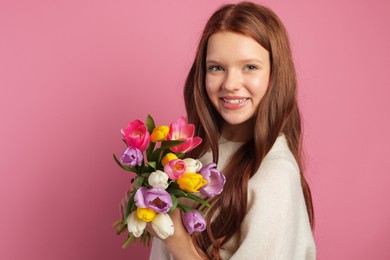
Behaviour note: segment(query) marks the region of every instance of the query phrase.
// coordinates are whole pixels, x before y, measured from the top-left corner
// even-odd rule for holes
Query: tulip
[[[141,220],[145,222],[150,222],[155,218],[156,214],[157,213],[153,210],[148,208],[137,208],[137,217]]]
[[[181,189],[186,192],[198,192],[200,188],[207,184],[207,180],[203,179],[202,175],[195,173],[184,173],[181,178],[177,180],[177,182],[180,188]]]
[[[148,183],[154,188],[162,189],[166,189],[169,185],[168,180],[168,176],[165,172],[158,170],[156,171],[151,173],[149,177],[148,178]]]
[[[149,145],[150,141],[150,135],[145,124],[139,120],[135,120],[135,121],[129,123],[127,128],[125,129],[121,129],[122,134],[125,140],[128,145],[129,146],[137,148],[142,152],[146,150]]]
[[[225,176],[215,167],[218,166],[214,163],[210,163],[201,169],[199,172],[207,182],[207,185],[206,185],[200,189],[200,193],[203,195],[210,197],[215,197],[213,196],[218,195],[222,192],[224,184],[225,184],[226,180]]]
[[[159,238],[164,239],[165,239],[168,237],[173,235],[174,231],[174,225],[171,219],[168,214],[157,214],[157,216],[155,217],[151,223],[152,225],[153,230],[155,231]]]
[[[123,153],[120,158],[121,161],[124,165],[133,167],[137,165],[141,165],[143,160],[143,156],[142,152],[138,149],[133,147],[128,147]]]
[[[179,179],[185,172],[186,170],[186,166],[184,161],[180,159],[176,159],[169,161],[164,167],[164,171],[168,176],[170,179],[175,180]]]
[[[138,237],[142,235],[146,226],[146,222],[143,221],[138,218],[135,211],[134,211],[128,216],[127,221],[127,225],[129,233],[131,233],[136,237]]]
[[[185,227],[187,231],[190,235],[194,232],[201,232],[205,230],[206,228],[206,222],[204,218],[199,212],[195,210],[190,210],[192,211],[187,212],[182,215],[182,220]]]
[[[197,173],[202,167],[202,163],[198,160],[197,160],[190,158],[186,158],[182,160],[185,162],[186,168],[186,173]]]
[[[148,208],[152,209],[158,213],[165,213],[169,211],[172,206],[172,199],[169,193],[163,189],[157,189],[155,188],[149,189],[145,187],[140,187],[137,191],[134,197],[134,200],[137,207],[142,208]]]
[[[161,126],[154,128],[150,137],[152,142],[159,142],[164,141],[167,136],[169,132],[169,128],[170,127],[162,125],[164,126]]]
[[[190,151],[199,145],[202,141],[203,140],[199,137],[194,137],[194,130],[195,128],[193,124],[187,124],[187,123],[186,119],[182,116],[175,122],[170,125],[170,130],[167,139],[170,140],[178,140],[185,141],[183,144],[169,148],[174,152],[180,152],[185,153]]]
[[[167,154],[163,157],[161,162],[163,167],[170,161],[175,159],[179,159],[178,158],[174,153],[169,153]]]

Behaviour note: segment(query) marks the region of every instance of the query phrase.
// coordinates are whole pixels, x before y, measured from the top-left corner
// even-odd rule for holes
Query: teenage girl
[[[204,165],[211,162],[218,162],[218,169],[225,174],[227,180],[223,193],[211,200],[212,207],[206,212],[207,228],[204,232],[190,236],[185,230],[181,221],[180,210],[176,210],[171,214],[175,230],[174,235],[163,241],[154,237],[150,259],[287,259],[315,259],[316,252],[312,231],[314,221],[313,208],[310,190],[303,174],[301,151],[301,121],[297,101],[297,79],[286,29],[274,12],[263,6],[247,2],[243,2],[235,5],[229,4],[223,6],[212,15],[206,25],[197,50],[196,56],[187,78],[184,91],[188,122],[195,124],[196,134],[203,138],[203,143],[188,155],[193,158],[199,158]]]

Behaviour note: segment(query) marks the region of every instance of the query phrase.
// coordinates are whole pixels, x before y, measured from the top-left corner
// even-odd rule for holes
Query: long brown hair
[[[255,119],[255,125],[251,139],[240,147],[223,171],[228,177],[222,194],[211,200],[212,206],[207,212],[206,219],[209,224],[206,231],[193,236],[194,243],[200,253],[211,259],[220,259],[220,249],[234,234],[238,233],[247,209],[247,195],[248,181],[257,171],[263,159],[270,150],[279,134],[283,133],[288,141],[288,145],[296,160],[300,169],[301,182],[309,218],[312,228],[314,227],[314,216],[311,193],[303,174],[302,155],[301,120],[297,100],[297,80],[287,33],[282,23],[273,11],[263,6],[248,2],[242,2],[236,5],[230,4],[224,5],[213,14],[205,26],[197,51],[196,56],[185,83],[184,95],[188,121],[195,124],[196,134],[203,138],[203,143],[190,154],[195,158],[204,154],[207,150],[211,149],[214,161],[218,161],[218,149],[219,127],[222,119],[211,103],[205,89],[205,64],[208,40],[211,35],[217,32],[228,31],[251,37],[266,49],[270,55],[271,69],[269,85],[266,92],[259,105]],[[235,169],[240,169],[240,174],[234,174]]]

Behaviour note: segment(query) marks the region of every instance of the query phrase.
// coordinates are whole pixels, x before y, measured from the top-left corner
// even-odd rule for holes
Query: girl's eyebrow
[[[210,59],[206,59],[206,63],[221,63],[218,61]]]
[[[263,65],[264,63],[262,60],[258,59],[245,59],[240,61],[243,63],[254,63],[252,62],[256,63],[259,63]]]
[[[262,65],[265,63],[262,60],[258,59],[254,58],[256,59],[246,59],[240,60],[237,62],[242,63],[258,63]],[[221,63],[221,62],[216,60],[210,59],[206,59],[206,63]]]

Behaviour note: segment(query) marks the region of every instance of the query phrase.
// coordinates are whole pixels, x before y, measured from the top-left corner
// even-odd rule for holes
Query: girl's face
[[[257,111],[258,106],[266,91],[268,86],[270,74],[270,63],[269,52],[253,39],[249,37],[239,34],[230,32],[219,32],[211,35],[208,41],[206,61],[206,78],[205,82],[207,94],[213,105],[228,125],[238,125],[246,122],[254,116]]]

